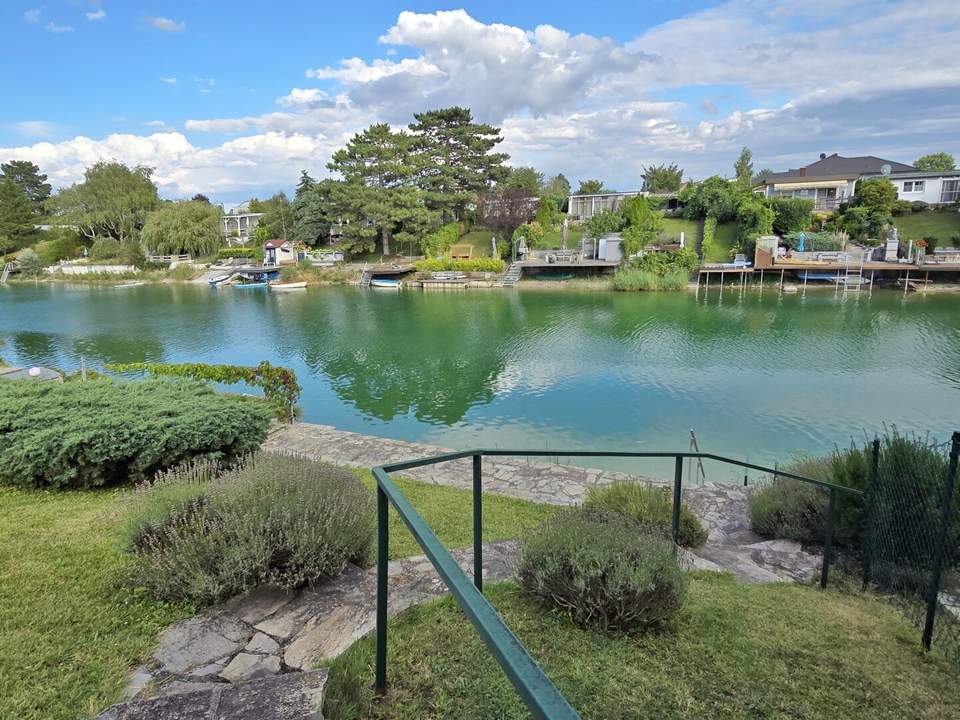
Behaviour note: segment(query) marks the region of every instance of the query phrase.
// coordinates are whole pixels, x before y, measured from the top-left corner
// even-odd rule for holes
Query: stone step
[[[323,720],[322,709],[324,690],[328,675],[327,669],[314,671],[290,673],[232,684],[226,683],[203,683],[203,689],[114,705],[99,715],[96,720]]]

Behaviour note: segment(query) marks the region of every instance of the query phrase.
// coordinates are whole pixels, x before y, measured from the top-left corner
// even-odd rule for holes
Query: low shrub
[[[899,199],[894,201],[892,209],[892,214],[895,216],[900,216],[912,212],[913,210],[911,201]]]
[[[522,540],[518,574],[520,583],[526,591],[543,599],[580,625],[606,631],[630,631],[656,626],[669,620],[682,605],[688,584],[673,551],[672,543],[658,533],[646,531],[634,521],[622,515],[585,508],[572,508],[551,516]]]
[[[704,259],[711,258],[715,256],[717,252],[716,236],[717,220],[715,216],[709,216],[704,220],[703,227],[703,235],[701,245],[701,254]]]
[[[237,466],[224,472],[214,463],[198,463],[175,469],[138,488],[127,501],[127,526],[129,549],[133,559],[128,582],[166,601],[186,600],[202,605],[217,602],[262,584],[295,589],[341,573],[348,563],[367,564],[374,535],[374,512],[372,496],[355,473],[347,469],[297,456],[260,453],[244,458]]]
[[[505,268],[505,261],[499,258],[485,257],[466,259],[436,258],[427,258],[414,263],[415,271],[422,272],[454,271],[471,272],[485,272],[502,273]]]
[[[585,503],[586,507],[620,514],[632,519],[639,524],[661,534],[668,539],[672,539],[672,494],[668,488],[650,486],[635,482],[616,481],[607,486],[590,488]],[[707,532],[688,506],[681,504],[680,523],[678,541],[681,546],[689,548],[698,548],[707,541]]]
[[[839,236],[833,232],[812,232],[808,231],[803,233],[797,232],[787,233],[783,238],[784,245],[793,251],[799,248],[801,233],[804,238],[803,243],[805,252],[820,251],[836,251],[843,250],[844,244],[844,236]]]
[[[460,238],[460,225],[457,223],[448,223],[432,233],[424,236],[420,241],[420,249],[427,258],[435,258],[445,255],[449,249]]]
[[[109,237],[96,239],[92,244],[89,255],[92,260],[105,260],[117,258],[120,253],[120,245],[118,241]]]
[[[773,197],[766,200],[767,205],[773,210],[774,214],[772,226],[773,232],[781,236],[791,232],[803,231],[811,225],[814,206],[814,201],[809,199],[782,197]]]
[[[259,247],[228,247],[217,250],[217,259],[246,258],[250,259],[259,257],[262,252]]]
[[[670,270],[661,275],[649,270],[631,268],[620,268],[614,274],[612,284],[614,289],[620,291],[646,291],[679,290],[684,289],[689,281],[689,273],[684,271]]]
[[[35,488],[85,488],[142,480],[161,470],[196,457],[229,460],[257,449],[265,437],[271,414],[264,404],[253,399],[217,394],[207,385],[185,380],[157,379],[123,382],[100,379],[86,382],[55,383],[15,382],[0,383],[0,483]]]
[[[910,203],[912,213],[913,212],[921,212],[927,210],[929,207],[928,203],[919,200],[915,200]]]

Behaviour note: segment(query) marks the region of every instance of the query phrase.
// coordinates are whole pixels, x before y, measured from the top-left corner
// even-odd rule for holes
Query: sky
[[[820,153],[869,154],[907,163],[928,152],[949,151],[960,159],[960,2],[949,0],[899,2],[847,0],[688,2],[590,2],[492,1],[441,6],[419,2],[387,2],[104,0],[1,0],[0,25],[5,50],[0,76],[6,91],[0,107],[0,160],[31,159],[61,188],[81,179],[84,168],[101,158],[151,166],[163,197],[180,199],[199,192],[227,205],[293,188],[302,169],[324,178],[330,154],[374,121],[405,127],[415,112],[457,104],[470,107],[479,120],[500,126],[512,165],[533,165],[549,176],[562,171],[573,183],[594,177],[619,190],[638,189],[644,165],[676,162],[691,179],[730,174],[742,146],[752,148],[755,169],[782,170],[814,162]]]

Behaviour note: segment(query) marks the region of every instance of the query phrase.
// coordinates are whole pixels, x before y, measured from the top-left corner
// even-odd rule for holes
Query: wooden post
[[[925,295],[927,290],[927,286],[929,282],[929,271],[925,271],[925,276],[923,294]]]
[[[909,282],[909,277],[910,273],[909,269],[907,269],[905,278],[904,283],[904,296],[906,296],[908,290]]]
[[[871,276],[870,287],[868,293],[868,297],[872,297],[872,289],[874,284],[874,280],[875,270],[871,270]]]
[[[783,290],[784,278],[784,276],[785,270],[781,268],[781,275],[779,288],[781,294]]]

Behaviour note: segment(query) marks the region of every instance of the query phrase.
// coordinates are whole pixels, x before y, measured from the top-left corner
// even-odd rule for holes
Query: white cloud
[[[201,93],[209,93],[212,91],[216,84],[215,80],[211,78],[198,77],[194,77],[194,83]]]
[[[186,21],[177,21],[164,17],[151,16],[146,18],[149,25],[155,29],[165,32],[181,32],[185,30],[187,26]]]
[[[168,127],[164,121],[160,120],[153,120],[145,123],[145,125],[151,127],[160,129],[164,129]]]
[[[170,77],[162,76],[158,79],[163,83],[173,86],[178,84],[178,79],[175,77]]]
[[[47,23],[44,27],[46,31],[57,34],[67,33],[71,33],[75,31],[75,27],[68,25],[59,25],[51,21]]]
[[[23,12],[24,20],[29,23],[39,23],[41,19],[42,13],[41,9],[31,9]]]
[[[93,22],[102,20],[106,18],[107,13],[101,8],[94,11],[86,12],[86,16],[87,20]]]
[[[314,107],[321,104],[329,102],[329,96],[321,90],[316,88],[302,89],[304,88],[293,88],[290,93],[277,99],[277,104],[284,107],[297,108],[301,108]]]

